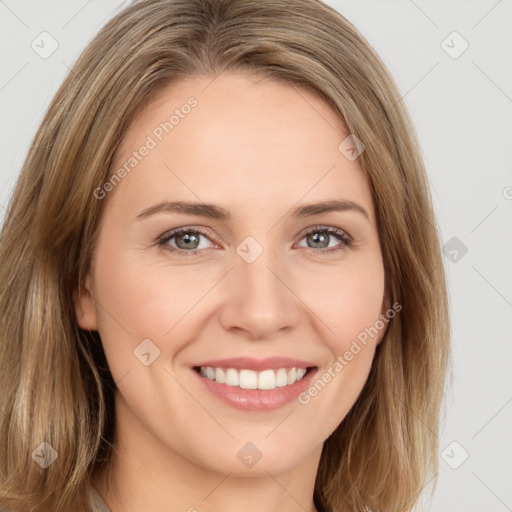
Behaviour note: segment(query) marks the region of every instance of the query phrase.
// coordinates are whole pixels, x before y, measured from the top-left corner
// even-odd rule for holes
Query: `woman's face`
[[[95,193],[104,203],[92,269],[76,308],[81,328],[99,331],[116,387],[116,414],[125,449],[133,448],[144,462],[179,458],[210,470],[251,475],[280,472],[319,459],[323,442],[343,420],[364,386],[382,330],[363,344],[356,337],[376,323],[384,309],[384,271],[371,192],[357,159],[348,159],[338,146],[349,135],[334,112],[319,97],[277,81],[236,73],[225,73],[217,77],[187,79],[159,92],[134,120],[117,151],[113,169],[118,177]],[[324,211],[306,206],[331,201],[349,201],[361,207]],[[297,374],[290,368],[315,367],[294,384]],[[196,367],[212,365],[205,378]],[[177,202],[197,206],[175,207],[164,204]],[[130,445],[128,440],[143,439],[144,445]],[[172,236],[175,230],[185,228],[184,233]]]

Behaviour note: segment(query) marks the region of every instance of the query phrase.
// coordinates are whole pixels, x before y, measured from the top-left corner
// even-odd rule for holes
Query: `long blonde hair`
[[[326,100],[354,135],[366,145],[359,161],[373,193],[385,270],[387,297],[402,306],[378,347],[366,385],[348,415],[325,442],[315,485],[314,499],[318,507],[330,512],[345,510],[398,512],[411,510],[428,478],[437,475],[439,422],[449,353],[449,322],[447,294],[439,237],[424,165],[414,130],[395,84],[378,56],[350,22],[320,0],[144,0],[135,2],[110,20],[78,58],[53,100],[31,146],[12,198],[0,237],[0,433],[0,508],[22,511],[91,511],[88,492],[91,474],[97,468],[108,464],[114,439],[113,394],[115,388],[97,332],[85,332],[78,327],[73,306],[73,294],[89,270],[97,233],[101,203],[93,193],[109,178],[113,154],[141,105],[159,88],[186,77],[212,76],[228,69],[257,73],[306,88]],[[32,454],[37,449],[51,455],[44,441],[58,454],[58,462],[43,469]]]

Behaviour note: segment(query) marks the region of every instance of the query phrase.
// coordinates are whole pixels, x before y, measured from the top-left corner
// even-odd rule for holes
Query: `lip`
[[[238,370],[245,369],[256,371],[262,371],[272,369],[289,368],[293,367],[306,369],[307,368],[316,366],[314,362],[307,361],[286,357],[271,357],[263,359],[257,359],[249,357],[239,357],[233,358],[205,361],[194,365],[193,368],[204,367],[233,368]]]
[[[258,411],[262,412],[276,410],[294,401],[303,391],[309,387],[312,379],[317,372],[319,368],[309,366],[307,372],[301,380],[295,382],[294,384],[276,388],[271,390],[247,389],[242,388],[219,383],[202,376],[194,367],[191,371],[204,387],[207,392],[215,396],[223,402],[234,408],[246,411]],[[287,365],[291,360],[287,359]],[[214,363],[218,364],[219,360]],[[202,364],[199,366],[206,366]]]

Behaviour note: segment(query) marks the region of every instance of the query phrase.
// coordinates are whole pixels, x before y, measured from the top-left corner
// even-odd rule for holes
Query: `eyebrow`
[[[224,221],[228,221],[232,218],[231,214],[228,210],[213,204],[178,201],[171,202],[165,201],[152,206],[142,211],[137,217],[137,219],[144,219],[158,213],[176,213],[207,217]],[[291,215],[296,218],[310,217],[324,213],[340,211],[354,211],[362,214],[368,221],[370,220],[368,212],[360,205],[350,200],[331,200],[302,205],[292,210]]]

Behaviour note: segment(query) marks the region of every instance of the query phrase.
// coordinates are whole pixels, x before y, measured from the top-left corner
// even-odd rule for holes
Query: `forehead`
[[[339,149],[339,145],[349,134],[341,119],[322,98],[304,89],[261,76],[230,72],[216,76],[188,78],[159,90],[138,113],[116,152],[113,171],[124,165],[130,172],[112,195],[122,195],[123,205],[141,206],[137,200],[180,199],[185,195],[188,199],[241,207],[257,202],[263,207],[274,204],[305,202],[321,199],[346,198],[363,203],[373,219],[372,196],[365,177],[357,161],[350,161]],[[143,146],[152,147],[143,158],[131,162],[134,166],[126,165]]]

